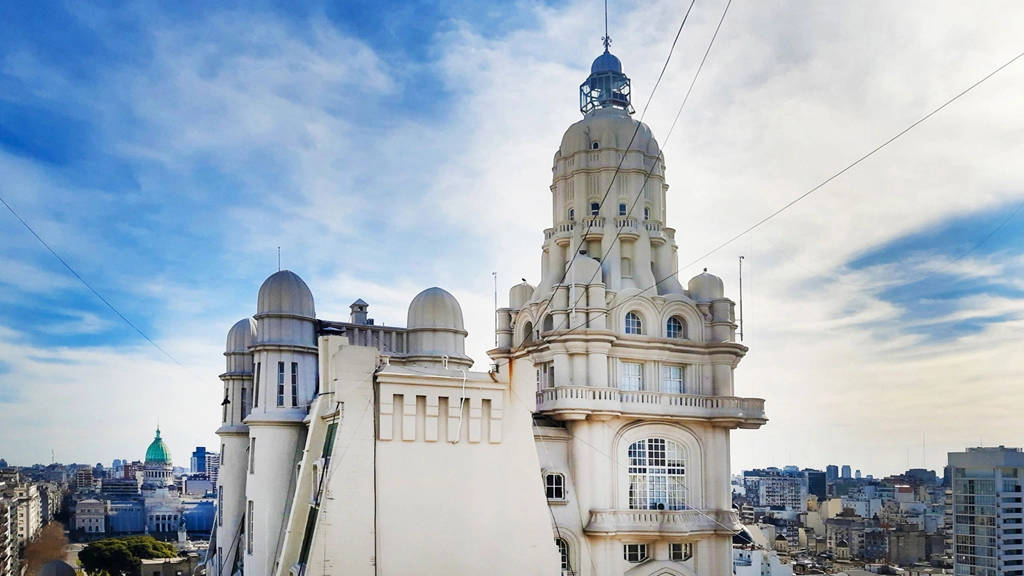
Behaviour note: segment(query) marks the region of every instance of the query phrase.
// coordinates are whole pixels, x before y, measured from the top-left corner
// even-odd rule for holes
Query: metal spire
[[[604,46],[606,52],[608,52],[610,45],[612,41],[608,33],[608,4],[607,0],[605,0],[604,3],[605,30],[605,34],[602,38],[602,42]]]

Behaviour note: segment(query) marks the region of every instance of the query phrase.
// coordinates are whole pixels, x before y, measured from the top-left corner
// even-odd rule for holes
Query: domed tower
[[[144,466],[144,486],[152,489],[163,488],[174,484],[173,469],[170,450],[161,437],[161,433],[158,426],[154,439],[147,449]]]
[[[226,371],[220,377],[224,384],[224,397],[222,403],[222,425],[216,432],[221,438],[220,467],[217,480],[217,509],[215,523],[217,536],[214,574],[230,576],[242,552],[238,537],[245,508],[246,492],[247,453],[249,442],[249,428],[243,422],[250,412],[252,403],[253,357],[250,348],[256,340],[257,328],[256,321],[250,317],[237,322],[228,332],[225,349]]]
[[[304,422],[311,402],[317,392],[318,376],[315,309],[313,295],[303,280],[291,271],[284,270],[271,275],[261,286],[258,296],[255,339],[251,347],[254,379],[251,410],[242,422],[249,427],[249,443],[247,451],[245,539],[242,543],[247,554],[245,562],[246,576],[269,576],[280,540],[283,519],[291,502],[281,496],[294,488],[294,464],[304,445],[306,428]]]
[[[511,289],[508,308],[498,310],[498,347],[489,354],[502,371],[506,359],[513,389],[536,389],[536,436],[552,515],[564,561],[578,575],[629,573],[633,564],[654,561],[646,570],[712,576],[731,572],[731,534],[741,526],[730,502],[729,437],[731,428],[757,428],[766,422],[761,399],[734,397],[733,371],[748,349],[736,341],[733,302],[725,297],[723,280],[707,273],[694,277],[686,291],[679,281],[675,230],[666,226],[667,188],[662,151],[648,126],[632,118],[631,82],[606,45],[580,89],[581,120],[568,127],[554,156],[552,185],[552,227],[544,231],[540,282],[533,291],[525,282]]]
[[[474,361],[465,354],[465,339],[468,333],[465,329],[461,307],[453,295],[439,287],[431,287],[419,293],[410,304],[407,317],[408,351],[405,360],[414,364],[453,369],[469,369]]]

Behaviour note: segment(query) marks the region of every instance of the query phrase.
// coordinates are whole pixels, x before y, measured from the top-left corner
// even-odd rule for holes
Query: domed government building
[[[154,439],[147,449],[144,465],[143,488],[155,489],[170,486],[174,484],[173,468],[170,450],[162,438],[158,426]]]
[[[511,286],[507,306],[497,309],[497,346],[489,352],[491,371],[473,371],[464,347],[467,333],[460,303],[444,288],[430,287],[411,300],[405,328],[377,326],[368,316],[368,303],[356,300],[346,321],[317,318],[313,294],[301,277],[285,269],[270,276],[258,290],[254,314],[229,328],[226,345],[216,523],[207,573],[220,576],[359,575],[439,575],[720,576],[732,573],[732,535],[742,528],[730,504],[730,430],[765,425],[764,401],[734,396],[733,373],[748,349],[736,341],[734,302],[725,295],[722,279],[705,272],[682,284],[678,280],[677,233],[666,220],[668,192],[663,154],[650,128],[633,118],[629,82],[618,59],[605,49],[580,88],[581,120],[567,129],[553,157],[551,226],[540,232],[541,281]],[[146,476],[158,480],[171,460],[158,435],[147,457]]]

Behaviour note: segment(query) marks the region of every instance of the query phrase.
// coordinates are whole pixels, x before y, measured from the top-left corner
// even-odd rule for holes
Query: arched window
[[[574,210],[573,208],[569,208],[567,218],[570,221],[574,221]]]
[[[592,216],[597,216],[599,213],[600,207],[600,203],[594,202],[590,204],[590,211]]]
[[[522,342],[525,343],[531,342],[533,338],[533,325],[531,322],[527,322],[524,327],[523,338]]]
[[[596,141],[592,143],[592,149],[599,149],[599,142],[596,142]]]
[[[626,216],[627,214],[627,209],[626,204],[620,202],[619,207],[619,215],[622,216]]]
[[[554,330],[553,315],[549,314],[545,317],[543,325],[545,333],[546,332]]]
[[[686,338],[686,334],[685,325],[683,321],[677,317],[671,317],[666,324],[666,338]]]
[[[556,538],[556,543],[559,550],[561,561],[561,569],[563,574],[571,574],[570,550],[568,542],[562,538]]]
[[[650,210],[649,208],[645,208],[644,211],[644,220],[646,221],[650,219]]]
[[[649,438],[636,441],[630,445],[628,450],[629,464],[629,509],[667,510],[681,510],[686,508],[685,497],[685,474],[684,451],[680,445],[670,440],[659,438]]]
[[[640,318],[635,312],[628,312],[625,317],[625,333],[638,335],[642,334],[642,323]]]

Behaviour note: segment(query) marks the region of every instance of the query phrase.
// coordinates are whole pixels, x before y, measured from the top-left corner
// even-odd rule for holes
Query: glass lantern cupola
[[[620,60],[609,52],[607,41],[605,51],[593,62],[590,75],[580,87],[580,110],[584,115],[593,110],[601,108],[616,108],[624,110],[630,114],[634,113],[630,98],[630,79],[622,73],[622,68]]]

